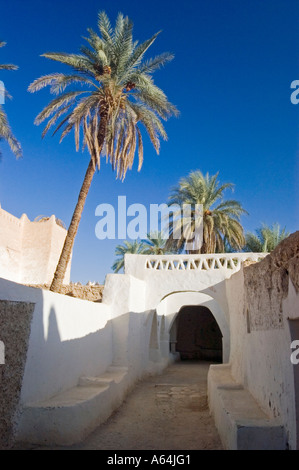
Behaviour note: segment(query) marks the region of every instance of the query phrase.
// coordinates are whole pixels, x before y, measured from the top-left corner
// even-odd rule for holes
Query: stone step
[[[78,386],[90,386],[99,387],[112,382],[119,383],[123,380],[128,372],[128,369],[125,367],[110,366],[105,373],[100,376],[96,377],[80,377]]]
[[[102,384],[96,388],[89,386],[78,386],[68,390],[47,400],[36,403],[29,404],[27,407],[33,409],[49,409],[54,408],[75,407],[79,404],[88,402],[93,400],[97,396],[102,394],[109,388],[109,384]]]
[[[81,441],[98,426],[107,420],[114,410],[120,406],[128,389],[128,383],[127,378],[128,372],[127,368],[111,366],[104,373],[97,377],[81,377],[77,386],[41,402],[28,404],[23,407],[16,439],[20,442],[28,442],[33,444],[54,445],[71,445]]]
[[[230,366],[226,365],[214,365],[210,367],[208,378],[208,393],[210,409],[215,419],[215,423],[225,448],[231,450],[285,450],[286,446],[286,442],[284,428],[279,419],[269,417],[259,405],[250,392],[241,385],[234,381],[231,374]]]

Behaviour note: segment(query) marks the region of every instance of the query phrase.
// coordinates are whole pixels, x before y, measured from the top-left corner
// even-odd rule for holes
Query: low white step
[[[101,384],[96,388],[89,386],[78,386],[66,391],[47,400],[27,405],[27,408],[48,409],[54,408],[75,407],[80,404],[85,403],[92,400],[96,397],[102,394],[109,388],[109,384]]]
[[[98,426],[103,423],[122,402],[128,389],[127,368],[110,366],[106,372],[97,377],[82,377],[79,381],[78,386],[63,392],[49,399],[36,403],[27,404],[23,408],[17,435],[17,440],[36,444],[55,445],[71,445],[81,441]]]
[[[120,367],[110,366],[105,373],[97,377],[81,377],[79,380],[79,386],[87,386],[100,387],[106,384],[110,384],[111,382],[120,383],[125,377],[128,371],[128,369],[124,367]]]
[[[210,410],[214,416],[215,423],[225,448],[231,450],[285,450],[286,444],[284,428],[279,419],[275,419],[268,416],[261,408],[250,392],[234,381],[231,375],[230,367],[227,365],[212,365],[209,370],[208,379],[208,393]]]

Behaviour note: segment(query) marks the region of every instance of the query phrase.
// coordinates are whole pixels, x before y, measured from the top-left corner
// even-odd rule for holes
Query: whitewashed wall
[[[248,301],[246,289],[244,284],[244,269],[232,276],[227,282],[227,294],[230,316],[231,346],[230,362],[232,367],[232,374],[236,381],[244,385],[251,393],[268,415],[274,418],[279,417],[285,427],[288,442],[291,449],[297,449],[296,411],[295,407],[296,399],[294,385],[294,367],[291,362],[291,341],[288,318],[295,318],[299,316],[299,296],[296,292],[290,279],[287,297],[283,300],[281,313],[282,321],[280,325],[276,324],[264,326],[254,324],[254,317],[262,317],[266,318],[269,313],[276,317],[270,302],[271,294],[267,289],[261,293],[257,291],[255,302]],[[264,279],[260,272],[252,267],[252,276],[256,276],[256,281],[263,285]]]
[[[189,255],[168,255],[162,256],[125,254],[125,273],[145,282],[146,286],[145,301],[145,309],[155,309],[161,300],[167,295],[174,292],[192,291],[203,292],[209,294],[219,302],[224,310],[227,311],[225,285],[224,280],[229,278],[240,269],[242,261],[247,259],[256,260],[266,255],[263,253],[240,253],[236,254]],[[144,295],[141,291],[139,295]]]
[[[298,295],[289,280],[287,294],[278,309],[276,300],[272,295],[273,305],[269,299],[269,288],[265,281],[267,269],[259,271],[252,267],[206,269],[198,272],[194,269],[175,271],[144,269],[144,258],[139,259],[131,255],[125,275],[107,275],[102,304],[93,303],[38,289],[29,288],[3,279],[0,280],[0,299],[35,303],[21,394],[21,405],[46,399],[75,386],[81,376],[98,376],[111,365],[128,367],[128,387],[146,374],[160,372],[172,358],[168,350],[171,324],[182,305],[207,305],[216,318],[224,336],[224,357],[230,361],[234,378],[248,389],[266,411],[274,416],[280,415],[287,431],[290,448],[296,448],[295,396],[293,367],[290,361],[290,337],[288,319],[299,317]],[[265,284],[261,292],[256,287],[257,296],[249,296],[250,281]],[[249,273],[244,282],[244,269]]]
[[[2,279],[0,281],[0,299],[35,303],[32,322],[21,396],[21,404],[44,400],[77,385],[79,378],[83,376],[97,376],[104,372],[110,365],[125,366],[129,368],[131,383],[149,372],[157,371],[166,365],[165,360],[157,356],[154,362],[150,356],[150,342],[152,334],[157,335],[157,331],[152,332],[154,312],[144,310],[143,305],[136,293],[140,294],[145,283],[130,276],[111,275],[113,279],[106,291],[106,299],[110,297],[111,289],[114,294],[109,303],[94,303],[39,289],[31,288]],[[122,292],[119,288],[119,283],[125,288]]]
[[[30,288],[4,280],[0,280],[0,299],[5,300],[24,301],[35,303],[28,350],[21,395],[21,404],[29,403],[46,399],[62,391],[77,385],[79,378],[83,375],[97,375],[106,370],[113,360],[112,335],[112,326],[110,318],[110,308],[105,305],[81,300],[39,289]]]

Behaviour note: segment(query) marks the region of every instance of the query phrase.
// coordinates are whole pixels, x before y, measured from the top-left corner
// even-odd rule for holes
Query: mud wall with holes
[[[46,284],[51,282],[59,258],[66,234],[66,230],[57,224],[54,215],[44,222],[31,222],[25,214],[18,218],[12,215],[0,207],[0,277],[17,282],[27,284]],[[69,284],[70,276],[71,260],[65,276],[64,282]]]
[[[0,366],[0,448],[4,448],[8,447],[12,444],[15,427],[18,421],[19,403],[27,353],[29,343],[30,327],[34,308],[34,304],[30,302],[16,301],[8,301],[0,300],[0,332],[1,342],[3,346],[3,355]]]
[[[297,448],[298,430],[298,394],[295,386],[296,378],[299,373],[299,365],[293,365],[291,361],[291,343],[295,339],[290,330],[290,324],[299,319],[299,232],[296,232],[285,240],[270,254],[264,259],[258,263],[243,267],[240,271],[227,280],[227,294],[230,316],[231,346],[230,360],[233,376],[237,382],[242,383],[252,394],[267,414],[271,417],[281,420],[285,427],[290,448]]]

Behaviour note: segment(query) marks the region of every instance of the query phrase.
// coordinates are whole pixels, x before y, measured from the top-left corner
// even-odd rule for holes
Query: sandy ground
[[[64,449],[87,450],[201,450],[208,449],[212,450],[223,449],[207,404],[207,374],[210,363],[197,361],[181,361],[168,367],[162,375],[151,377],[139,382],[118,410],[102,425],[98,428],[81,444],[62,448]],[[32,446],[31,449],[42,449],[37,446]],[[62,449],[60,446],[51,449]]]

